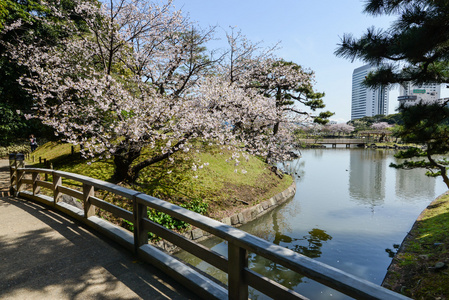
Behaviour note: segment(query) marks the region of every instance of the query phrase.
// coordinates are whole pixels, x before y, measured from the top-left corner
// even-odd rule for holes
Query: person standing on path
[[[38,146],[37,141],[33,134],[31,134],[30,137],[30,142],[31,152],[33,152]]]

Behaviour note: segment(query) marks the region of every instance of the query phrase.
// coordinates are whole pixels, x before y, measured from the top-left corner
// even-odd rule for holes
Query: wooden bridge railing
[[[50,205],[115,240],[134,252],[143,259],[154,265],[196,293],[199,297],[207,299],[248,299],[248,285],[273,298],[280,299],[307,299],[301,295],[253,271],[248,268],[248,252],[252,252],[307,277],[357,299],[410,299],[406,297],[297,253],[285,248],[271,243],[235,228],[183,208],[145,194],[109,183],[84,176],[65,172],[46,169],[16,167],[12,163],[11,168],[12,185],[16,196]],[[226,241],[228,245],[228,257],[223,256],[179,234],[149,220],[147,214],[148,207],[165,213],[199,228]],[[185,250],[228,274],[228,284],[226,288],[148,243],[148,232],[151,232]],[[95,197],[95,190],[103,190],[132,200],[133,210],[129,211]],[[95,216],[95,208],[99,208],[135,224],[133,233]],[[64,193],[82,201],[83,209],[77,208],[60,200]],[[75,181],[82,184],[82,190],[73,189],[63,185],[62,179]],[[38,193],[41,187],[52,191],[52,197]],[[41,180],[40,173],[53,177],[51,181]]]

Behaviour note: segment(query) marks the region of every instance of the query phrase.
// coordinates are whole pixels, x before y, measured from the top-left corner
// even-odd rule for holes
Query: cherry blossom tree
[[[203,30],[197,29],[172,6],[171,1],[162,6],[142,0],[112,0],[102,5],[82,0],[76,0],[74,13],[86,23],[82,31],[62,12],[58,12],[57,25],[65,28],[68,34],[54,45],[41,45],[37,39],[35,43],[3,43],[9,51],[9,57],[30,71],[22,76],[20,82],[35,99],[35,113],[29,116],[38,118],[55,129],[56,134],[69,143],[82,145],[82,156],[89,158],[113,158],[115,169],[114,180],[134,182],[142,169],[166,159],[172,161],[173,153],[192,151],[199,140],[231,149],[237,165],[244,152],[267,157],[271,160],[283,160],[289,158],[293,117],[270,93],[269,86],[262,93],[260,88],[248,84],[256,69],[265,66],[273,67],[273,61],[262,62],[249,69],[239,69],[235,76],[238,80],[230,80],[221,56],[214,60],[212,55],[207,53],[204,45],[213,35],[213,29]],[[23,24],[19,20],[4,30],[19,29]],[[141,159],[142,149],[150,149],[148,158]],[[301,82],[309,82],[306,75],[300,75]],[[290,83],[290,75],[286,73],[284,77]],[[199,167],[194,164],[191,169],[195,170]],[[284,76],[279,74],[278,82]]]
[[[372,124],[371,128],[375,129],[376,130],[387,130],[385,129],[390,128],[393,126],[389,124],[386,122],[378,122],[373,124]]]
[[[345,123],[340,123],[338,124],[332,124],[328,126],[328,130],[332,133],[342,134],[349,134],[355,130],[355,127],[347,124]]]
[[[394,126],[385,122],[378,122],[371,125],[371,128],[379,132],[381,136],[380,135],[379,141],[383,141],[386,137],[387,133],[390,132],[390,128],[391,128]]]

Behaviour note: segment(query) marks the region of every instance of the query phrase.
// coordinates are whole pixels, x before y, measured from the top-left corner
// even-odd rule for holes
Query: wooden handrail
[[[248,252],[252,252],[309,278],[357,299],[410,299],[404,296],[285,248],[269,242],[238,229],[181,207],[151,196],[107,182],[76,174],[61,171],[33,168],[12,168],[11,176],[16,182],[17,196],[51,205],[57,209],[72,216],[123,244],[140,256],[152,262],[190,288],[195,284],[204,289],[200,291],[195,285],[193,291],[205,298],[232,299],[248,299],[248,285],[270,296],[282,295],[288,299],[305,299],[303,296],[253,271],[248,268]],[[228,290],[224,291],[222,287],[186,266],[179,267],[179,261],[165,254],[148,244],[148,232],[152,232],[172,243],[222,270],[228,274]],[[168,229],[149,220],[147,213],[148,207],[157,210],[188,223],[228,242],[228,254],[227,258]],[[95,217],[94,211],[95,206],[105,210],[117,217],[124,218],[134,224],[134,234]],[[133,211],[129,211],[95,197],[95,190],[104,190],[121,196],[133,201]],[[69,195],[83,201],[83,211],[58,201],[62,194]],[[82,183],[82,191],[78,191],[62,185],[62,178]],[[38,185],[53,191],[53,198],[39,194]],[[39,173],[52,175],[53,182],[39,180]],[[25,179],[23,174],[32,174],[32,179]],[[24,191],[28,187],[32,192]]]

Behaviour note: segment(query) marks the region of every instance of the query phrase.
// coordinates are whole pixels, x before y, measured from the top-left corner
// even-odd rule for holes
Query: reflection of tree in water
[[[332,239],[332,236],[328,235],[325,231],[317,228],[314,228],[301,238],[293,238],[282,233],[279,228],[275,214],[273,217],[273,228],[275,232],[273,243],[279,245],[283,242],[282,246],[301,254],[313,258],[321,257],[321,248],[324,242]],[[284,267],[253,253],[249,253],[249,260],[248,260],[250,269],[279,283],[291,289],[303,282],[303,276]]]
[[[305,245],[300,245],[302,244],[297,245],[296,242],[291,249],[296,252],[304,255],[311,258],[315,258],[320,257],[322,253],[320,248],[323,246],[323,242],[327,241],[333,238],[323,230],[317,228],[313,228],[312,230],[307,233],[310,233],[302,238],[304,239],[296,239],[296,241],[305,241],[308,243]]]
[[[281,163],[278,164],[278,167],[284,172],[291,175],[295,178],[300,178],[304,176],[305,172],[304,173],[305,164],[305,160],[299,158],[294,160]]]

